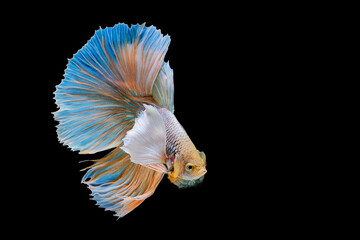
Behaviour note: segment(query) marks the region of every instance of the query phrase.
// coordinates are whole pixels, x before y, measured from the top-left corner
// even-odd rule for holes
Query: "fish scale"
[[[172,154],[176,154],[180,153],[184,155],[191,154],[197,151],[194,145],[185,130],[175,117],[173,113],[168,110],[164,108],[157,109],[163,118],[165,124],[166,134],[166,151],[168,156]]]

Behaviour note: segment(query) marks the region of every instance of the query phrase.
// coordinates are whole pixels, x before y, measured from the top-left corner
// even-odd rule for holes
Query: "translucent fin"
[[[93,153],[104,150],[113,148],[119,145],[127,130],[131,129],[138,110],[142,105],[129,99],[125,96],[118,94],[116,98],[102,95],[94,89],[74,88],[67,86],[59,86],[57,92],[57,103],[60,108],[54,115],[59,124],[57,130],[59,141],[68,146],[74,151],[79,150],[83,153]]]
[[[163,65],[155,81],[153,91],[153,96],[156,101],[160,107],[161,106],[167,108],[169,111],[174,112],[174,92],[173,75],[173,71],[170,67],[169,63],[167,62],[163,64]]]
[[[131,129],[141,104],[141,98],[151,97],[154,82],[163,64],[163,60],[170,41],[168,36],[163,37],[159,30],[152,26],[136,25],[130,28],[124,24],[117,24],[113,28],[99,29],[83,48],[79,50],[69,62],[65,71],[64,79],[57,87],[55,94],[56,103],[60,109],[54,115],[56,120],[60,122],[57,128],[59,140],[72,149],[82,151],[79,153],[93,153],[118,146],[127,130]]]
[[[134,127],[129,131],[127,133],[123,140],[125,144],[121,148],[130,155],[130,158],[132,162],[157,170],[164,172],[167,172],[167,169],[165,165],[166,155],[166,135],[165,124],[162,117],[155,107],[148,105],[144,105],[145,109],[140,115],[136,118]]]
[[[107,210],[116,212],[115,216],[122,217],[131,211],[144,201],[144,200],[152,195],[164,175],[161,173],[131,162],[128,154],[127,154],[119,148],[116,148],[104,158],[99,160],[94,164],[92,165],[84,176],[82,182],[88,185],[88,187],[92,192],[93,200],[95,200],[99,206]]]

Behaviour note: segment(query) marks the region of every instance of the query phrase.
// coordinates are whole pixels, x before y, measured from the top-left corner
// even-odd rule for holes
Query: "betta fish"
[[[174,115],[174,93],[173,72],[168,62],[163,62],[170,42],[170,36],[164,36],[154,26],[117,24],[113,27],[97,30],[94,35],[68,62],[62,82],[56,87],[55,98],[58,109],[54,114],[55,120],[59,122],[57,129],[58,138],[61,143],[82,154],[91,154],[106,150],[112,150],[101,159],[94,160],[92,165],[83,170],[87,170],[81,181],[91,190],[91,195],[100,207],[115,212],[114,216],[123,217],[152,195],[165,174],[171,182],[180,187],[188,187],[196,185],[202,181],[206,172],[206,158],[204,152],[198,151],[182,126]]]

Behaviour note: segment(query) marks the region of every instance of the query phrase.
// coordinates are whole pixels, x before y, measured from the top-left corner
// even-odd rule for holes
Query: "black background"
[[[293,200],[300,198],[292,190],[295,186],[288,181],[294,166],[287,166],[285,160],[290,154],[283,148],[289,148],[288,135],[281,130],[287,119],[279,118],[278,105],[283,99],[279,94],[287,73],[284,69],[290,67],[288,53],[294,46],[285,46],[286,40],[293,37],[283,34],[290,26],[279,26],[279,22],[286,20],[287,16],[280,18],[263,10],[211,5],[199,7],[189,6],[177,9],[177,5],[150,10],[143,6],[141,11],[133,5],[99,6],[56,11],[56,6],[13,16],[21,20],[15,25],[10,25],[10,42],[17,45],[20,51],[7,59],[16,70],[11,70],[15,84],[22,98],[17,107],[9,110],[15,116],[11,121],[19,120],[17,131],[23,136],[13,152],[20,166],[15,166],[15,170],[24,174],[15,191],[21,195],[13,198],[13,224],[24,226],[29,234],[54,236],[63,235],[118,237],[143,235],[190,238],[215,234],[230,236],[255,236],[284,233],[284,229],[291,229],[299,224],[294,220],[302,207]],[[124,218],[118,219],[111,213],[97,207],[90,197],[90,191],[80,182],[84,172],[79,171],[87,164],[78,161],[101,158],[105,152],[89,155],[81,155],[58,143],[52,112],[57,110],[53,99],[55,88],[61,81],[68,61],[93,35],[99,27],[110,27],[118,23],[136,24],[146,22],[147,26],[153,25],[172,38],[166,58],[174,72],[175,94],[175,115],[186,130],[197,148],[206,153],[208,172],[203,183],[195,188],[179,189],[164,178],[153,195]],[[290,87],[285,94],[291,95],[294,90]]]

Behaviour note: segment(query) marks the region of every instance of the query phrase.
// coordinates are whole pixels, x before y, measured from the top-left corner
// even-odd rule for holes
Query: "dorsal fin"
[[[173,75],[173,71],[170,67],[169,63],[165,62],[162,67],[155,81],[153,89],[153,96],[159,106],[167,108],[169,111],[174,112],[174,90]]]

